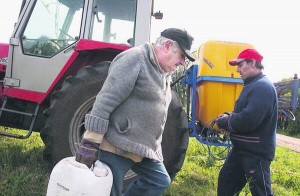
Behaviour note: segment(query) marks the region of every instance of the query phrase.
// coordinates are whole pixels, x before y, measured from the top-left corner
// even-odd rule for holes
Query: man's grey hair
[[[171,40],[165,37],[161,36],[157,38],[155,45],[159,47],[163,46],[166,42],[167,40]],[[180,48],[179,44],[175,41],[172,40],[173,43],[175,47],[173,51],[174,52],[176,52],[176,50],[180,49]]]

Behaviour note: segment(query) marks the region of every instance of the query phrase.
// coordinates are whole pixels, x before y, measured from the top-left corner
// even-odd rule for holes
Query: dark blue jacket
[[[270,160],[273,160],[275,154],[276,140],[276,129],[278,113],[278,105],[277,94],[274,85],[261,73],[254,77],[244,81],[244,86],[240,95],[236,101],[233,113],[232,112],[228,118],[223,118],[219,119],[218,124],[219,128],[224,128],[230,130],[230,137],[235,149],[241,153],[246,155],[258,157]]]

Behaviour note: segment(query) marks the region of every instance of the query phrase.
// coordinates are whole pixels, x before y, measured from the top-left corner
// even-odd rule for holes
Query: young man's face
[[[240,75],[243,80],[247,80],[245,79],[250,78],[256,75],[259,71],[256,67],[255,65],[256,61],[254,60],[250,61],[252,62],[247,62],[246,60],[242,60],[244,61],[239,62],[237,66],[237,71]]]

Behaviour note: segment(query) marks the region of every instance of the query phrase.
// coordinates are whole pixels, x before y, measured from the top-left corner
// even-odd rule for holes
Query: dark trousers
[[[123,188],[123,179],[126,172],[130,169],[134,171],[138,175],[138,179],[130,184],[123,195],[124,196],[159,196],[167,189],[171,182],[169,175],[163,163],[153,160],[147,158],[143,158],[142,162],[135,162],[130,159],[108,152],[104,151],[100,151],[98,159],[109,166],[112,172],[113,176],[113,183],[111,192],[110,196],[121,196],[122,194],[121,192]]]
[[[249,183],[249,187],[252,195],[255,196],[269,196],[273,195],[271,190],[270,173],[270,161],[256,157],[246,156],[239,153],[234,149],[229,155],[222,168],[219,174],[218,183],[218,196],[233,196],[239,195],[239,192],[243,189],[247,182]]]

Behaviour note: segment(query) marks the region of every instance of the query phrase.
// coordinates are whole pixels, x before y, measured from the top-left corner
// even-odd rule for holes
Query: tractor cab
[[[2,90],[1,95],[0,125],[4,126],[38,131],[43,128],[43,117],[40,117],[45,109],[49,107],[51,95],[55,91],[60,89],[66,78],[76,75],[79,70],[87,66],[95,66],[97,63],[105,61],[112,61],[115,56],[121,52],[131,47],[145,43],[150,40],[150,27],[152,16],[160,19],[158,14],[153,14],[153,1],[135,0],[23,0],[18,20],[15,24],[13,32],[9,41],[9,45],[0,45],[1,62],[3,71],[0,76]],[[1,48],[5,50],[4,53]]]

